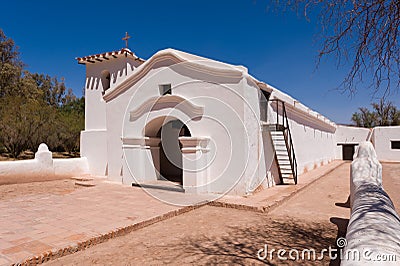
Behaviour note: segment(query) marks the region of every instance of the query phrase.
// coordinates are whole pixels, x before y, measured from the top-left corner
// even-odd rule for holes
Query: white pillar
[[[183,187],[187,193],[203,193],[207,192],[208,178],[207,172],[208,164],[207,156],[208,148],[209,138],[203,137],[179,137],[179,140],[182,145],[182,155],[183,177]]]
[[[159,149],[158,145],[160,141],[160,138],[138,137],[136,138],[122,138],[123,146],[122,144],[123,154],[122,162],[123,167],[122,172],[123,179],[123,183],[128,184],[135,182],[135,183],[139,183],[155,181],[157,180],[159,173],[160,164],[159,163]]]
[[[160,146],[159,146],[161,139],[156,137],[147,137],[145,141],[146,145],[146,149],[147,149],[151,150],[149,151],[151,152],[146,154],[151,156],[151,157],[147,159],[150,159],[153,165],[154,169],[150,170],[150,173],[154,172],[156,176],[156,180],[158,180],[160,176]],[[149,176],[153,176],[151,173]]]

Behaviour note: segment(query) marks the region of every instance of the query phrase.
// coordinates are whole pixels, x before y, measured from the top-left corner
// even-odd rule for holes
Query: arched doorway
[[[183,164],[181,147],[182,148],[179,138],[183,136],[190,137],[191,134],[187,126],[179,119],[169,119],[163,118],[148,124],[147,129],[153,129],[145,132],[146,137],[154,137],[159,139],[159,152],[158,154],[159,158],[153,158],[153,162],[158,161],[159,165],[158,166],[154,165],[155,169],[158,169],[158,179],[173,182],[182,186],[183,184]],[[154,134],[155,123],[157,123],[159,128],[156,134]]]

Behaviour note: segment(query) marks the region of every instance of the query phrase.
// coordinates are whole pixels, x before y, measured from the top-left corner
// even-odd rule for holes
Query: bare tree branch
[[[285,10],[289,7],[298,11],[302,9],[305,16],[315,11],[319,14],[318,22],[321,29],[320,35],[322,42],[322,47],[318,54],[319,55],[318,66],[322,57],[329,55],[335,56],[339,68],[343,62],[350,63],[350,69],[343,81],[339,86],[340,90],[355,94],[361,84],[365,90],[365,83],[369,84],[367,89],[372,89],[375,94],[380,92],[384,97],[393,91],[398,91],[400,86],[400,51],[399,46],[400,0],[339,0],[335,1],[311,0],[288,0],[282,1],[274,0],[276,6],[281,7]]]

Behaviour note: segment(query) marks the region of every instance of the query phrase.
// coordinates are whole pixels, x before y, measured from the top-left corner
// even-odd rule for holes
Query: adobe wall
[[[392,141],[400,141],[400,126],[391,126],[389,127],[378,127],[374,128],[373,132],[372,141],[374,145],[378,159],[382,161],[400,162],[400,149],[396,149],[392,148]]]
[[[361,142],[366,141],[369,136],[370,138],[371,130],[367,128],[364,128],[354,127],[348,126],[338,125],[337,128],[335,135],[335,158],[341,160],[342,158],[342,152],[343,144],[356,144],[356,148]]]
[[[55,180],[68,178],[76,176],[88,175],[89,173],[88,163],[86,158],[57,159],[53,159],[51,154],[46,145],[42,143],[35,154],[35,159],[30,160],[12,161],[0,162],[0,185],[7,184],[23,183],[45,181]]]
[[[306,172],[328,163],[335,159],[334,147],[335,145],[335,138],[336,124],[335,124],[325,117],[312,110],[289,96],[275,89],[271,95],[271,99],[275,98],[284,101],[289,122],[289,125],[292,136],[298,167],[298,173],[299,175]],[[272,101],[269,103],[270,107],[268,118],[271,124],[276,123],[276,103]],[[279,116],[281,122],[283,117]]]

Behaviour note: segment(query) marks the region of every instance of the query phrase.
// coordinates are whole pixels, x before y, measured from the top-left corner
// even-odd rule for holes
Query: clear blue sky
[[[124,43],[121,39],[127,30],[132,37],[128,46],[139,56],[146,59],[159,50],[166,48],[173,48],[225,62],[246,66],[253,76],[284,91],[308,106],[338,123],[349,123],[351,115],[361,106],[369,106],[372,96],[369,92],[360,92],[352,98],[333,90],[341,83],[346,69],[337,69],[332,58],[325,59],[317,70],[315,66],[319,44],[315,42],[315,35],[319,31],[312,13],[310,22],[292,12],[278,13],[267,10],[268,1],[243,0],[239,1],[216,0],[188,1],[117,1],[27,1],[15,0],[1,3],[0,26],[8,37],[12,38],[20,48],[21,58],[28,66],[29,71],[42,73],[65,78],[66,85],[74,90],[75,94],[81,96],[85,78],[85,67],[77,64],[75,57],[116,50],[123,47]],[[400,98],[396,95],[390,99]]]

